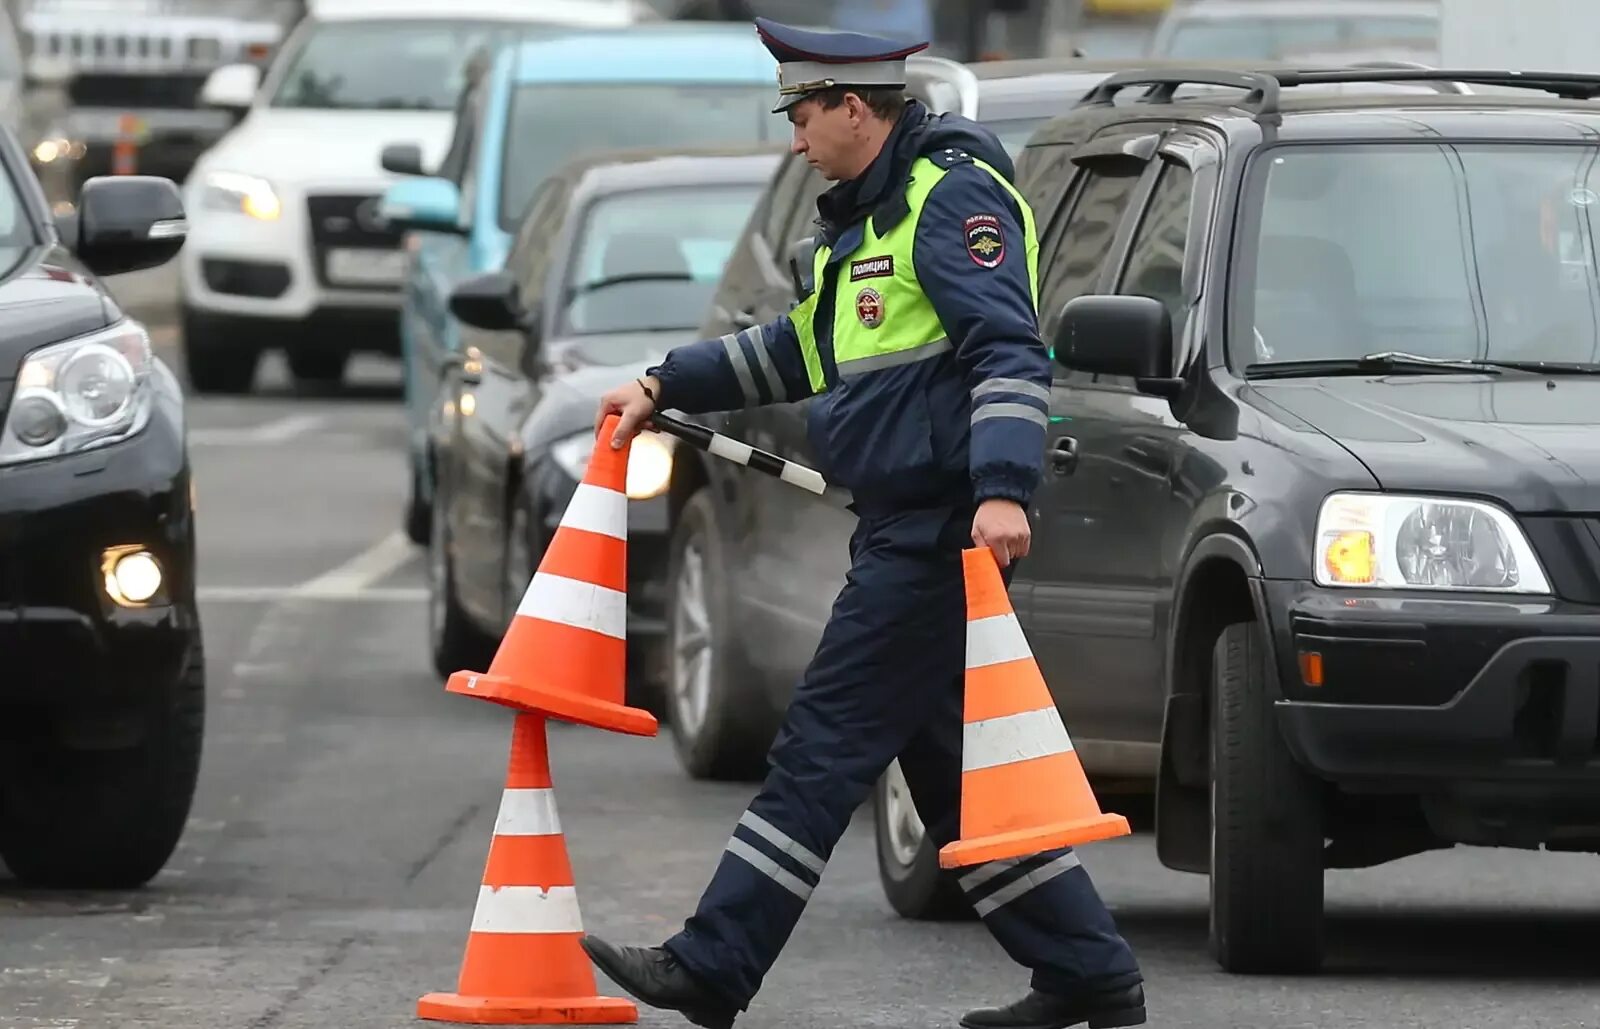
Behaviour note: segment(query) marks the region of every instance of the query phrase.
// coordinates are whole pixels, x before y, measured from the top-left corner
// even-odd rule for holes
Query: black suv
[[[1033,501],[1034,552],[1019,565],[1011,596],[1085,765],[1098,786],[1153,791],[1157,853],[1167,867],[1211,875],[1211,949],[1222,968],[1238,972],[1305,972],[1321,965],[1323,869],[1371,866],[1455,843],[1600,852],[1600,201],[1600,78],[1394,68],[1259,72],[1167,68],[1112,75],[1029,139],[1016,175],[1040,225],[1040,327],[1058,362],[1043,482]],[[795,616],[835,589],[849,516],[756,475],[721,506],[717,553],[736,573],[712,593],[713,651],[734,671],[797,672],[816,638]],[[904,913],[938,913],[950,894],[926,843],[906,861],[911,815],[888,777],[878,807],[880,866],[890,900]],[[805,461],[805,447],[765,408],[739,417],[748,440]],[[794,631],[736,647],[754,613]],[[735,585],[752,604],[733,610],[725,593]]]
[[[78,193],[76,211],[53,222],[42,190],[14,136],[0,130],[0,858],[23,882],[67,887],[130,887],[144,883],[164,866],[182,835],[194,790],[202,741],[205,674],[194,579],[194,525],[183,396],[173,372],[153,353],[148,335],[95,277],[159,266],[178,252],[187,234],[184,211],[174,182],[148,177],[91,178]]]

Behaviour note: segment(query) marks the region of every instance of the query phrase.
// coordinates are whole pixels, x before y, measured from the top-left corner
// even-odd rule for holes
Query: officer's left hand
[[[1013,559],[1019,559],[1028,555],[1031,539],[1031,530],[1025,509],[1015,501],[997,498],[992,498],[982,502],[977,510],[972,529],[972,540],[979,546],[988,546],[994,553],[1000,567],[1007,567]]]

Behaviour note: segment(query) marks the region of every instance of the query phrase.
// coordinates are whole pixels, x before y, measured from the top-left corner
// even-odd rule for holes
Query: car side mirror
[[[460,195],[458,187],[446,178],[423,177],[404,180],[391,185],[382,196],[378,212],[394,228],[401,231],[416,230],[463,234],[467,231],[460,222]]]
[[[793,242],[789,247],[788,258],[789,270],[797,297],[804,297],[811,292],[814,286],[813,279],[815,248],[815,239],[810,237]]]
[[[80,189],[72,249],[91,271],[102,277],[157,267],[166,263],[179,252],[187,236],[187,222],[179,189],[171,179],[152,176],[101,176],[89,178]]]
[[[517,299],[515,278],[507,272],[502,270],[482,274],[466,280],[457,285],[449,299],[450,312],[464,324],[488,331],[510,331],[524,328],[525,316]]]
[[[1141,392],[1168,397],[1177,396],[1184,380],[1172,378],[1173,339],[1171,315],[1163,302],[1152,298],[1134,295],[1084,295],[1065,303],[1053,341],[1055,360],[1068,370],[1133,378]]]
[[[412,143],[386,145],[381,151],[380,164],[383,170],[400,175],[421,176],[426,175],[423,164],[423,155],[420,146]]]
[[[261,69],[258,65],[249,63],[236,63],[221,66],[212,71],[201,88],[200,101],[202,105],[231,111],[241,115],[252,105],[261,85]]]

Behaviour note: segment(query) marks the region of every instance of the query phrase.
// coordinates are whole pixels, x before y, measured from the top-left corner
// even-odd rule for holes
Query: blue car
[[[383,216],[408,234],[400,329],[410,440],[411,487],[405,519],[408,534],[419,544],[429,539],[434,483],[431,426],[439,421],[441,375],[462,359],[460,325],[449,310],[449,296],[457,283],[501,268],[530,201],[549,173],[571,158],[594,150],[665,145],[725,145],[788,141],[792,130],[785,116],[772,114],[774,71],[772,58],[749,25],[664,22],[513,43],[476,59],[458,108],[455,137],[439,168],[424,176],[416,148],[400,144],[384,150],[384,167],[410,175],[390,187],[382,201]]]

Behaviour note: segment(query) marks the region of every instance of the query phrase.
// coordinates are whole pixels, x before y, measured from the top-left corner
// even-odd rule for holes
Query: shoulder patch
[[[966,218],[964,225],[964,235],[967,252],[974,262],[983,268],[994,268],[1002,263],[1005,252],[1005,243],[999,218],[992,214],[976,214]]]
[[[950,168],[963,163],[973,163],[974,158],[965,151],[957,148],[948,148],[935,151],[927,155],[931,161],[943,168]]]

